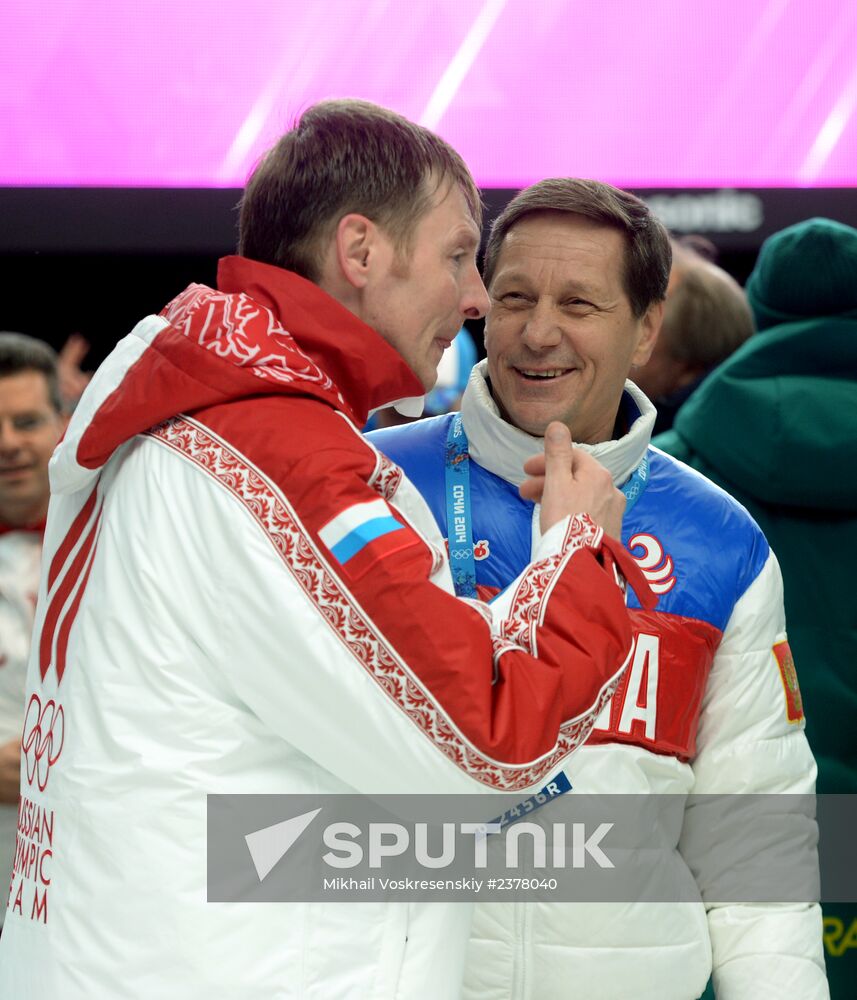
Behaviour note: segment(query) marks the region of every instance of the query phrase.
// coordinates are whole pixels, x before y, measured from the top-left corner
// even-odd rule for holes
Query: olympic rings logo
[[[31,697],[25,717],[21,748],[26,762],[28,783],[32,786],[35,779],[41,792],[45,790],[48,779],[50,767],[59,759],[64,743],[64,709],[52,699],[42,705],[38,695],[34,693]]]

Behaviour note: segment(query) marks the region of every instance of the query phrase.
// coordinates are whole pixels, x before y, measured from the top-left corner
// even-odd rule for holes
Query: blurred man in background
[[[39,579],[43,534],[49,499],[48,463],[65,426],[58,382],[57,355],[47,344],[22,334],[4,332],[0,334],[0,867],[4,881],[11,872],[16,840],[17,805],[20,792],[20,756],[22,729],[25,714],[24,689]],[[36,732],[25,735],[25,740],[39,741]],[[31,761],[40,748],[28,747]],[[5,906],[0,914],[0,926],[5,915]]]
[[[642,609],[629,597],[636,638],[632,663],[586,744],[564,769],[576,794],[811,793],[815,775],[798,696],[784,686],[784,677],[797,688],[786,635],[781,578],[776,559],[761,531],[741,507],[721,490],[648,445],[656,413],[646,396],[624,375],[649,359],[660,325],[671,259],[668,235],[641,200],[593,180],[555,179],[538,183],[515,197],[494,223],[486,248],[484,277],[493,305],[485,329],[486,360],[475,366],[458,414],[376,432],[369,437],[419,486],[450,546],[458,594],[490,598],[513,582],[538,539],[538,508],[520,496],[521,464],[542,450],[542,436],[550,421],[563,420],[577,445],[604,466],[628,498],[621,537],[660,597],[657,610]],[[719,818],[717,850],[699,849],[699,832],[710,827],[697,798],[684,814],[684,831],[666,831],[660,844],[678,883],[695,876],[704,902],[540,903],[477,906],[464,995],[470,1000],[562,1000],[575,995],[596,1000],[697,1000],[712,971],[720,1000],[796,997],[812,1000],[827,998],[819,907],[809,902],[775,905],[723,901],[712,878],[719,864],[745,843],[747,824]],[[780,811],[754,862],[776,870],[794,832],[789,801],[772,798]],[[467,475],[471,516],[464,539],[449,531],[451,490]],[[803,860],[814,870],[812,839]]]
[[[780,231],[765,242],[746,287],[759,332],[709,376],[678,415],[673,431],[656,439],[655,444],[694,467],[725,488],[750,511],[774,547],[782,568],[791,647],[801,671],[801,686],[809,736],[818,762],[818,792],[857,794],[857,610],[853,581],[857,555],[857,229],[826,219],[812,219]],[[857,981],[857,906],[825,905],[825,940],[832,995],[839,1000],[852,999]]]
[[[628,375],[655,405],[657,413],[653,435],[670,429],[679,409],[699,386],[710,371],[732,353],[752,335],[754,328],[752,314],[743,290],[728,273],[683,243],[673,239],[673,261],[661,329],[649,360],[631,371]]]

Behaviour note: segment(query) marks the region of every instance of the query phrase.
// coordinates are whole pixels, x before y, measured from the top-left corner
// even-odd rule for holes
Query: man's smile
[[[577,370],[575,368],[567,367],[537,368],[511,366],[516,375],[530,382],[541,381],[551,381],[563,377]]]

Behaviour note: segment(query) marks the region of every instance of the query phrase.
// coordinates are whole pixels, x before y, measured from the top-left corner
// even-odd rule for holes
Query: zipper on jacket
[[[514,922],[513,958],[511,1000],[528,1000],[529,993],[528,959],[532,934],[532,912],[533,904],[527,903],[520,903],[513,906]]]
[[[407,958],[407,951],[410,927],[410,917],[411,903],[401,903],[404,913],[404,918],[403,925],[398,927],[396,933],[400,943],[400,949],[398,955],[398,965],[395,976],[392,981],[392,991],[391,996],[400,1000],[400,992],[402,975]]]

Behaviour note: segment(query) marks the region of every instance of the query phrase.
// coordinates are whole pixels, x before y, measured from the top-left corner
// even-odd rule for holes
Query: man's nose
[[[467,282],[463,290],[461,309],[463,315],[470,319],[479,319],[487,315],[491,307],[489,296],[474,262]]]
[[[21,435],[12,422],[8,420],[0,420],[0,452],[7,455],[15,452],[21,447]]]
[[[555,311],[548,305],[539,301],[529,313],[521,335],[523,343],[532,350],[538,351],[557,346],[562,341],[562,328]]]

